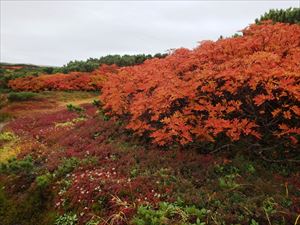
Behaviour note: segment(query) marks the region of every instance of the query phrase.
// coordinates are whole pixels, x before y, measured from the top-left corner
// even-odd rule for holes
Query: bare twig
[[[266,215],[269,225],[272,225],[268,214],[266,210],[264,208],[265,214]]]
[[[229,147],[234,146],[231,144],[226,144],[222,146],[218,148],[217,148],[210,152],[211,153],[215,153],[225,148],[227,148],[229,151]]]
[[[287,162],[294,163],[300,163],[300,160],[290,159],[279,160],[271,159],[266,158],[262,153],[263,152],[259,152],[259,156],[264,160],[268,162],[279,163]]]
[[[299,214],[296,219],[294,225],[298,225],[298,222],[300,218],[300,214]]]
[[[258,147],[257,151],[255,151],[262,159],[268,162],[277,163],[282,163],[286,162],[293,163],[300,163],[300,160],[292,159],[285,159],[279,160],[267,158],[263,153],[264,152],[271,150],[277,147],[278,147],[278,145],[274,145],[276,146],[262,148],[262,146],[260,144],[256,143],[257,144],[253,144],[248,147],[248,149],[250,149],[254,147]]]

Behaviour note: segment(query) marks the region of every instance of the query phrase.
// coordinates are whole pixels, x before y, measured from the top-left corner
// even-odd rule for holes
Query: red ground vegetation
[[[119,215],[116,224],[127,224],[137,212],[139,205],[148,204],[155,206],[160,202],[176,202],[180,197],[186,204],[201,205],[222,214],[225,221],[233,223],[239,221],[236,212],[247,213],[243,208],[246,200],[242,199],[241,205],[229,202],[233,192],[251,199],[251,193],[259,191],[259,202],[256,195],[254,200],[259,204],[270,195],[279,203],[282,198],[281,193],[284,189],[282,185],[286,183],[289,190],[289,198],[292,202],[288,209],[278,204],[277,209],[288,213],[284,220],[289,221],[294,221],[295,213],[299,211],[298,204],[300,200],[293,188],[298,186],[297,175],[287,178],[279,175],[277,179],[273,179],[265,169],[255,164],[256,171],[254,174],[245,169],[247,164],[239,165],[240,161],[234,162],[226,158],[200,154],[192,150],[188,151],[179,149],[163,150],[151,145],[142,144],[113,118],[106,121],[99,115],[96,107],[90,104],[85,104],[82,119],[78,120],[78,113],[63,109],[56,112],[36,114],[32,116],[18,118],[8,124],[5,129],[13,132],[21,138],[20,146],[22,150],[18,157],[20,160],[29,155],[34,159],[36,175],[51,173],[53,178],[49,191],[54,193],[54,198],[51,207],[63,214],[71,210],[77,213],[79,224],[84,224],[92,218],[102,218],[98,224],[105,224],[104,220],[110,222]],[[36,185],[31,175],[26,179],[27,175],[21,174],[18,184],[9,190],[14,197],[18,193]],[[218,182],[219,177],[228,175],[235,176],[234,181],[238,186],[236,191],[225,191]],[[257,221],[266,222],[264,212],[253,203],[249,204],[250,210],[254,210]],[[225,208],[214,206],[213,202],[221,200]],[[257,173],[263,173],[264,181],[257,178]],[[207,225],[212,222],[211,217],[207,216]],[[45,189],[44,193],[50,195]],[[275,213],[273,219],[277,218]]]
[[[194,168],[192,173],[197,183],[201,182],[203,178],[196,170],[213,164],[213,157],[209,155],[200,155],[195,152],[186,153],[178,150],[157,152],[157,149],[146,149],[141,146],[134,146],[134,142],[127,146],[122,144],[134,139],[130,138],[123,126],[118,125],[116,120],[104,121],[96,112],[96,107],[88,104],[82,106],[85,110],[85,120],[77,122],[73,125],[59,126],[57,125],[72,121],[78,117],[76,113],[63,110],[48,114],[44,113],[30,117],[22,117],[10,122],[6,129],[13,131],[17,135],[26,139],[26,143],[21,143],[22,149],[19,159],[28,155],[53,174],[67,158],[80,160],[93,159],[96,163],[77,165],[74,172],[70,171],[64,179],[66,181],[70,180],[71,185],[64,192],[59,194],[61,187],[60,181],[53,187],[57,194],[55,205],[57,209],[64,211],[63,202],[68,200],[68,207],[81,211],[80,223],[84,223],[91,218],[99,200],[103,201],[101,216],[106,219],[121,212],[129,219],[136,211],[137,204],[155,204],[161,201],[175,201],[176,197],[172,193],[177,191],[176,185],[166,181],[162,174],[157,173],[162,162],[168,164],[165,173],[180,173],[188,164]],[[136,168],[146,173],[140,176],[131,172]]]
[[[18,70],[24,68],[24,66],[20,66],[8,65],[2,65],[1,64],[0,69],[15,70]]]

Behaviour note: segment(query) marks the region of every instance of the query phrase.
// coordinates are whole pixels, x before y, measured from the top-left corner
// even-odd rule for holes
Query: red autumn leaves
[[[223,39],[215,42],[210,41],[204,42],[194,50],[179,49],[164,59],[155,59],[147,61],[143,65],[119,69],[117,74],[110,75],[102,90],[101,99],[108,113],[119,116],[126,119],[128,123],[127,127],[140,134],[150,135],[156,143],[163,145],[176,142],[186,144],[195,141],[213,141],[220,137],[227,137],[234,141],[238,140],[242,137],[252,137],[257,140],[266,135],[275,135],[279,137],[292,137],[294,143],[300,133],[299,129],[300,65],[300,25],[276,24],[266,23],[262,25],[252,25],[244,30],[241,37]]]
[[[9,81],[9,85],[13,90],[20,91],[34,91],[57,90],[63,90],[61,91],[70,90],[80,90],[87,91],[98,90],[102,88],[102,84],[105,80],[106,74],[111,73],[117,70],[117,66],[113,65],[111,66],[103,65],[96,70],[90,73],[84,72],[72,72],[68,74],[59,74],[61,73],[50,75],[42,75],[37,77],[29,76]]]

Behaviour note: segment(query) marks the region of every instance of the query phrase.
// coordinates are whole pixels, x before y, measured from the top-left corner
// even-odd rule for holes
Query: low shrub
[[[86,117],[85,119],[82,115],[81,117],[73,119],[70,121],[57,123],[56,122],[55,127],[70,127],[75,125],[76,123],[81,122],[86,120]]]
[[[1,133],[0,134],[0,143],[2,142],[6,142],[16,140],[17,138],[13,133],[9,132],[3,132]]]
[[[76,106],[72,104],[68,104],[67,107],[67,109],[68,111],[77,113],[80,117],[85,117],[84,113],[85,111],[85,109],[79,106]]]
[[[7,163],[4,163],[0,164],[0,171],[7,173],[11,173],[15,174],[24,173],[29,174],[33,172],[35,167],[34,166],[33,160],[31,156],[27,156],[23,159],[19,160],[15,159],[17,158],[9,159]]]
[[[18,145],[19,140],[20,140],[18,136],[11,132],[0,132],[0,164],[3,163],[7,162],[10,159],[15,157],[20,151],[21,150],[19,146]]]
[[[61,216],[60,216],[56,219],[54,224],[57,225],[74,225],[76,224],[78,219],[76,214],[68,213],[70,214],[65,214]]]
[[[219,184],[220,188],[225,189],[233,189],[239,186],[239,184],[237,184],[235,180],[236,176],[237,175],[231,174],[229,175],[225,175],[224,177],[220,177],[219,180]]]
[[[84,109],[82,107],[73,105],[74,104],[68,104],[67,107],[68,111],[73,112],[75,112],[80,113],[84,111]]]
[[[203,219],[208,212],[206,209],[199,209],[194,206],[186,206],[178,205],[175,203],[161,202],[158,209],[154,209],[150,206],[139,206],[137,211],[137,215],[133,218],[132,223],[138,225],[156,225],[175,224],[173,223],[179,224],[200,225],[204,225]]]
[[[67,158],[63,160],[61,164],[59,165],[57,169],[54,173],[54,176],[57,177],[62,177],[71,172],[78,166],[80,162],[77,158],[73,157],[69,158]]]
[[[30,92],[12,92],[8,94],[8,100],[12,102],[19,101],[26,101],[31,100],[36,98],[37,94]]]
[[[7,88],[0,88],[0,94],[5,93],[9,93],[11,90]]]
[[[102,105],[101,101],[99,100],[94,99],[92,103],[94,106],[99,107]]]
[[[43,189],[45,188],[51,183],[52,179],[52,175],[50,173],[46,173],[46,174],[38,176],[37,178],[36,176],[36,183],[38,187],[38,188]]]

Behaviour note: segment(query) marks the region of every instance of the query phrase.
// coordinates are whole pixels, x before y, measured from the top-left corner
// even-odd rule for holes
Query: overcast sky
[[[181,47],[194,48],[201,40],[216,40],[220,35],[229,36],[245,27],[262,14],[272,8],[278,8],[299,7],[299,0],[290,1],[207,1],[97,1],[6,1],[1,0],[1,62],[26,63],[61,66],[71,60],[84,60],[90,57],[100,57],[108,54],[165,53],[168,49]]]

